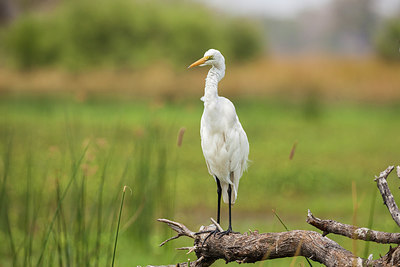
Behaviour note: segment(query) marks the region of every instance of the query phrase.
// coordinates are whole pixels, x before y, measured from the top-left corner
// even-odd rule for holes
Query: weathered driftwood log
[[[266,233],[260,234],[256,231],[243,234],[218,235],[212,235],[205,241],[209,233],[200,233],[221,227],[212,219],[213,225],[201,227],[198,234],[190,230],[183,224],[165,219],[159,219],[159,221],[165,223],[179,234],[163,242],[160,246],[174,239],[184,236],[194,239],[194,246],[181,248],[196,253],[197,260],[193,262],[176,264],[169,266],[209,266],[219,259],[223,259],[227,262],[252,263],[259,261],[286,257],[303,256],[311,260],[322,263],[327,266],[400,266],[400,247],[390,248],[387,254],[376,260],[372,260],[372,255],[367,259],[357,257],[326,236],[330,233],[342,235],[354,239],[358,239],[380,243],[389,243],[400,244],[400,234],[381,232],[340,223],[332,220],[322,220],[315,217],[308,211],[307,222],[324,232],[322,234],[314,231],[298,230],[276,233]],[[384,201],[394,219],[399,225],[400,221],[400,213],[386,182],[387,177],[394,168],[390,166],[375,179]],[[400,166],[396,170],[400,179]]]

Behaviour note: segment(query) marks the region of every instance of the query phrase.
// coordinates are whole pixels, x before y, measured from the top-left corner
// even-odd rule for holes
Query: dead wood
[[[344,224],[333,220],[322,220],[318,218],[314,217],[310,210],[308,210],[307,222],[317,228],[323,231],[324,236],[330,233],[332,233],[348,237],[354,239],[362,240],[367,241],[372,241],[377,243],[388,244],[400,244],[400,233],[390,233],[372,230],[367,228],[353,226],[353,225]]]
[[[375,180],[377,183],[378,188],[382,196],[384,203],[387,207],[394,221],[396,222],[399,227],[400,225],[400,212],[398,207],[390,190],[387,182],[387,178],[394,168],[394,166],[389,166],[386,170],[380,173],[379,177],[376,177]],[[398,170],[398,176],[399,174],[399,167]]]
[[[196,253],[197,261],[176,264],[167,266],[209,266],[219,259],[223,259],[226,263],[235,261],[239,263],[253,263],[259,261],[288,257],[303,256],[309,259],[323,264],[327,266],[400,266],[400,247],[390,248],[388,254],[374,261],[371,254],[367,260],[356,256],[325,235],[332,233],[342,235],[350,238],[386,244],[400,244],[400,233],[387,233],[345,224],[331,220],[324,220],[314,217],[312,213],[308,210],[307,222],[324,232],[322,234],[314,231],[298,230],[276,233],[265,233],[261,234],[256,231],[242,234],[234,233],[222,236],[212,235],[204,242],[208,233],[198,234],[190,230],[183,224],[165,219],[159,219],[159,221],[165,223],[175,231],[177,235],[164,241],[160,246],[174,239],[184,236],[194,239],[194,246],[180,249]],[[394,220],[400,225],[400,213],[387,184],[387,177],[394,168],[390,166],[385,170],[375,180],[385,203]],[[213,230],[221,227],[212,219],[213,224],[209,226],[202,226],[198,232]],[[397,167],[397,173],[400,179],[400,167]]]
[[[256,231],[243,234],[232,234],[224,236],[212,236],[203,244],[204,239],[207,235],[207,233],[196,235],[181,224],[164,219],[160,219],[159,221],[166,223],[181,236],[187,236],[195,239],[193,248],[184,248],[196,253],[198,260],[191,263],[191,266],[209,266],[217,260],[222,259],[227,262],[252,263],[259,261],[287,257],[304,256],[310,259],[324,264],[327,266],[361,266],[368,261],[355,256],[350,252],[346,250],[335,242],[314,231],[299,230],[277,233],[268,233],[260,234]],[[203,227],[199,231],[205,231],[215,229],[214,225]],[[187,266],[187,263],[183,263],[178,266]]]

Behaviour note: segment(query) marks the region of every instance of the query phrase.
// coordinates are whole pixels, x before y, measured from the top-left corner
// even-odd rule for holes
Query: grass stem
[[[280,222],[282,224],[286,231],[290,231],[289,230],[285,224],[283,222],[279,216],[273,208],[272,211],[276,217]]]
[[[122,196],[120,208],[119,213],[117,226],[115,239],[114,246],[112,261],[112,262],[111,266],[113,267],[114,265],[116,252],[118,237],[120,224],[122,213],[123,205],[125,196],[126,188],[128,188],[132,191],[128,186],[124,186]]]
[[[72,183],[75,179],[78,171],[79,166],[80,166],[89,146],[89,143],[85,148],[78,162],[74,165],[73,172],[71,178],[68,183],[66,188],[61,197],[54,214],[46,235],[45,236],[44,242],[42,246],[43,246],[38,260],[36,266],[41,266],[41,262],[42,262],[45,250],[46,249],[48,240],[53,228],[56,219],[59,213],[61,206],[61,204],[65,197]]]

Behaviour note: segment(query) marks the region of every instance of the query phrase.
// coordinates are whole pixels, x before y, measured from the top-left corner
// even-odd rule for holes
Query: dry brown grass
[[[306,58],[275,58],[265,59],[249,64],[232,66],[228,65],[226,76],[221,85],[221,95],[233,96],[266,97],[271,95],[297,98],[313,94],[326,99],[335,100],[339,99],[383,102],[400,100],[400,64],[386,64],[372,58],[353,59],[322,57],[308,57]],[[0,69],[0,93],[13,92],[47,93],[60,92],[73,92],[78,100],[84,100],[88,94],[110,94],[133,98],[151,97],[157,99],[173,99],[181,97],[201,97],[207,68],[188,70],[184,67],[176,71],[163,63],[152,67],[137,71],[119,71],[99,70],[74,74],[57,70],[38,70],[27,72],[21,72],[4,68]]]
[[[328,99],[342,99],[374,101],[387,101],[400,98],[400,65],[389,65],[373,59],[347,59],[325,58],[298,58],[296,59],[274,59],[267,61],[262,61],[255,64],[239,68],[234,68],[231,74],[233,79],[227,79],[227,86],[236,92],[240,92],[241,88],[247,88],[246,94],[254,95],[267,94],[274,94],[300,97],[312,93]]]

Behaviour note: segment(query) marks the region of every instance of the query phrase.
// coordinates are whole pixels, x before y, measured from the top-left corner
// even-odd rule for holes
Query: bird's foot
[[[202,245],[203,247],[205,243],[209,237],[213,235],[214,236],[219,233],[220,233],[220,230],[216,229],[215,230],[211,230],[196,232],[195,235],[199,235],[201,234],[208,233],[208,234],[205,238],[202,243]]]
[[[218,235],[218,239],[219,239],[223,236],[225,235],[229,235],[230,233],[239,234],[241,233],[237,232],[234,232],[230,226],[226,231],[219,232]]]

